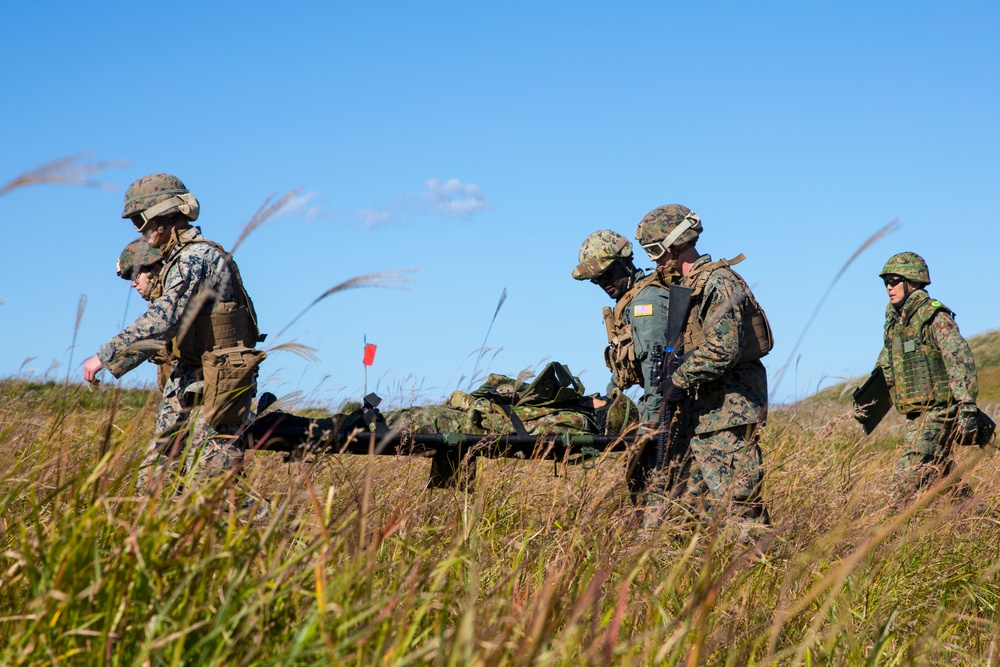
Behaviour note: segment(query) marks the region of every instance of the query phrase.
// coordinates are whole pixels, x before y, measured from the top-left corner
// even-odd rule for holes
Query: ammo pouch
[[[259,364],[267,357],[263,350],[257,350],[241,345],[213,350],[202,353],[201,359],[204,381],[203,409],[207,412],[214,425],[229,425],[241,423],[250,409],[256,386],[256,378]]]

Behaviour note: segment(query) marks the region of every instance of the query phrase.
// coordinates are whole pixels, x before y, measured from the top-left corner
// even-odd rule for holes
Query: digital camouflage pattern
[[[145,175],[134,181],[126,190],[122,215],[122,219],[132,217],[176,195],[189,194],[189,191],[180,179],[170,174],[162,173]],[[186,215],[192,221],[198,218],[198,205],[196,200]],[[159,216],[166,216],[178,211],[179,207],[173,207],[159,213]]]
[[[194,309],[207,310],[217,301],[236,301],[237,288],[225,255],[209,243],[180,244],[204,238],[197,227],[190,227],[171,240],[164,249],[165,261],[170,266],[163,278],[163,294],[151,302],[146,311],[98,351],[98,357],[113,376],[118,378],[164,349],[178,334],[187,314]],[[165,384],[155,427],[156,438],[148,450],[141,479],[144,485],[151,469],[165,466],[172,459],[167,454],[173,447],[175,432],[179,434],[190,464],[196,457],[201,459],[200,469],[207,474],[215,474],[242,457],[242,452],[226,438],[215,438],[216,434],[235,433],[237,426],[217,427],[210,425],[200,411],[192,412],[193,396],[197,395],[202,376],[201,368],[176,361]]]
[[[723,512],[732,511],[742,519],[761,520],[764,515],[764,505],[760,495],[764,477],[762,455],[758,442],[759,434],[757,425],[750,425],[693,436],[689,444],[692,461],[687,484],[688,494],[708,512]]]
[[[197,406],[200,397],[201,369],[175,362],[163,389],[163,395],[157,414],[153,432],[155,436],[145,452],[136,480],[136,489],[141,492],[149,490],[154,479],[162,476],[167,471],[181,474],[195,470],[194,479],[207,479],[226,472],[234,467],[242,465],[244,453],[233,438],[240,425],[214,426],[207,420]]]
[[[632,244],[623,236],[611,230],[603,229],[590,234],[582,245],[579,252],[579,264],[572,272],[572,277],[577,280],[591,280],[603,274],[617,260],[632,257]]]
[[[764,475],[758,440],[759,429],[767,419],[767,373],[759,360],[739,361],[746,336],[746,317],[749,301],[744,283],[728,268],[720,266],[709,273],[701,298],[693,304],[691,318],[701,315],[704,343],[691,350],[685,350],[688,356],[671,376],[672,383],[688,393],[683,408],[692,435],[689,442],[691,460],[687,486],[688,495],[701,500],[706,511],[731,511],[741,521],[768,521],[759,495]],[[680,283],[690,287],[698,269],[712,261],[710,255],[701,255]]]
[[[691,228],[681,234],[672,245],[680,245],[696,241],[703,229],[700,218],[687,207],[677,204],[672,204],[658,207],[646,214],[639,224],[636,231],[636,238],[641,245],[662,241],[679,225],[686,219],[690,218],[695,221]]]
[[[891,303],[887,306],[884,332],[885,344],[877,361],[896,400],[897,410],[900,410],[899,387],[907,378],[897,376],[901,369],[910,369],[913,365],[904,365],[894,358],[893,339],[903,338],[899,331],[921,311],[930,309],[930,315],[921,319],[914,352],[926,347],[938,352],[947,378],[947,390],[928,403],[924,409],[908,410],[902,455],[893,474],[893,491],[899,496],[905,496],[937,479],[942,474],[947,474],[951,466],[951,452],[958,425],[975,417],[978,392],[978,376],[971,348],[962,336],[951,312],[938,302],[932,301],[924,290],[916,290],[908,296],[898,311]]]
[[[931,283],[928,266],[921,256],[912,252],[903,252],[890,257],[887,261],[879,275],[883,278],[891,274],[898,275],[911,282],[921,283],[925,286]]]
[[[166,253],[165,262],[171,266],[163,278],[163,294],[152,302],[147,310],[134,322],[98,350],[98,356],[114,377],[119,378],[151,356],[179,334],[184,317],[192,309],[209,310],[217,301],[235,301],[237,292],[232,273],[224,255],[208,243],[192,243],[178,250],[176,245]],[[197,227],[192,227],[180,233],[178,242],[185,243],[204,238]]]
[[[759,360],[744,362],[738,361],[746,338],[745,317],[748,306],[744,283],[729,269],[720,267],[709,274],[700,303],[694,305],[692,310],[699,310],[703,315],[705,343],[692,351],[671,377],[672,382],[694,398],[691,413],[695,433],[702,434],[740,426],[765,423],[767,411],[767,376],[763,365]],[[701,266],[712,261],[710,255],[702,255],[694,264],[689,275],[682,279],[681,285],[691,286],[689,276]]]
[[[140,273],[150,270],[161,262],[162,258],[158,250],[150,246],[144,237],[141,236],[128,244],[123,250],[116,263],[116,272],[118,276],[126,280],[131,280]]]

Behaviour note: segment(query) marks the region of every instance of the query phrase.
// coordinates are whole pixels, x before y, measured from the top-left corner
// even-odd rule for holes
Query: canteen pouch
[[[229,425],[241,423],[250,409],[256,386],[256,378],[259,365],[267,356],[263,350],[257,350],[242,346],[206,351],[202,356],[202,367],[205,384],[204,388],[203,407],[210,415],[211,422],[215,425]]]

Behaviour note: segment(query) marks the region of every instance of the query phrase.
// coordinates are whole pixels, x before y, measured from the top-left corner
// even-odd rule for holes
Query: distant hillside
[[[993,330],[968,339],[977,365],[980,389],[979,394],[979,402],[983,404],[1000,402],[1000,330]],[[838,403],[849,403],[852,399],[852,391],[868,377],[864,376],[826,388],[803,400],[804,404],[831,402]]]

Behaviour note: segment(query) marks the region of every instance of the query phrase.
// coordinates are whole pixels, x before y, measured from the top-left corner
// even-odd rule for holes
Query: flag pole
[[[363,396],[367,396],[367,371],[368,365],[365,358],[363,358],[364,378],[364,387]],[[364,338],[364,344],[365,356],[367,356],[367,336],[365,333]]]

